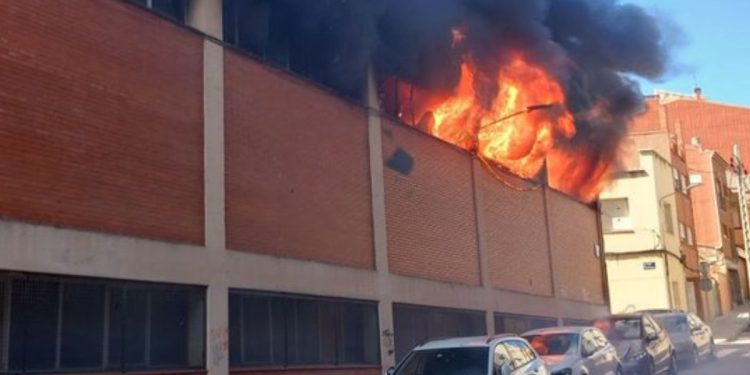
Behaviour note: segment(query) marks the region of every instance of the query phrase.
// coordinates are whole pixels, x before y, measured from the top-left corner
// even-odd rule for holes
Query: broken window
[[[132,2],[136,3],[164,16],[171,18],[179,22],[184,23],[187,15],[189,0],[129,0]]]
[[[328,4],[331,20],[324,17],[325,28],[310,20],[309,14],[304,14],[307,8],[317,9],[302,2],[297,6],[290,6],[288,2],[268,0],[223,0],[223,35],[224,41],[261,58],[268,63],[304,76],[334,90],[340,95],[360,101],[364,96],[367,67],[368,63],[362,46],[341,45],[337,36],[341,30],[336,29],[347,27],[356,30],[356,17],[347,14],[346,2]]]

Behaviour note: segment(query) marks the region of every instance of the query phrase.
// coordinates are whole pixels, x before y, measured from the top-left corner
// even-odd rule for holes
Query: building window
[[[679,233],[679,237],[682,242],[686,242],[687,238],[687,232],[686,227],[682,222],[678,222]]]
[[[173,19],[184,24],[188,12],[189,0],[129,0],[162,15]]]
[[[673,219],[671,204],[667,203],[664,203],[664,208],[663,206],[664,211],[665,231],[669,234],[674,234]]]
[[[601,201],[602,229],[604,233],[628,232],[633,231],[633,224],[629,209],[629,203],[627,198],[618,198],[616,199],[607,199]]]
[[[305,1],[294,2],[267,0],[223,0],[223,36],[225,42],[255,55],[268,63],[311,79],[334,90],[340,95],[356,100],[363,100],[367,77],[366,64],[353,63],[348,59],[362,59],[363,49],[353,45],[341,45],[335,35],[336,31],[354,34],[366,36],[365,24],[356,22],[357,14],[351,14],[351,9],[345,1],[329,2],[328,10],[333,18],[326,20],[330,25],[320,25],[309,20],[309,14],[305,14]]]
[[[502,333],[508,333],[521,334],[529,330],[557,326],[557,318],[525,315],[508,314],[500,313],[495,313],[494,317],[495,325],[495,332],[499,334]]]
[[[688,179],[686,175],[682,174],[681,177],[681,189],[682,193],[687,194],[689,193],[688,188],[689,184]]]
[[[14,373],[57,372],[83,372],[196,369],[204,367],[205,327],[205,288],[197,287],[81,278],[15,274],[2,276],[5,296],[2,300],[2,327],[7,327],[7,355],[0,363],[7,363],[7,371]]]
[[[688,227],[687,230],[687,241],[688,245],[692,245],[691,246],[695,244],[694,235],[694,229],[690,227]]]
[[[272,294],[234,290],[229,295],[229,312],[230,366],[235,367],[291,366],[304,365],[380,365],[377,303],[367,302]]]
[[[722,211],[727,209],[727,205],[724,193],[724,189],[723,185],[721,181],[717,179],[716,182],[716,192],[717,200]]]
[[[675,191],[682,191],[680,174],[678,170],[677,169],[673,167],[672,170],[673,182],[673,186]]]
[[[394,304],[393,309],[395,349],[396,358],[397,362],[413,348],[431,339],[439,338],[486,335],[485,313],[481,311],[465,310],[401,304]]]

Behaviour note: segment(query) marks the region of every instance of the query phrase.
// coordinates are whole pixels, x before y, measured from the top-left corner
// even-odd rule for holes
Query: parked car
[[[625,314],[615,315],[597,320],[594,325],[604,333],[607,338],[616,348],[625,374],[649,375],[658,374],[677,374],[678,370],[674,348],[665,329],[648,313]]]
[[[622,368],[615,348],[598,329],[591,327],[553,327],[534,330],[527,332],[522,335],[540,355],[544,360],[553,375],[622,375]]]
[[[431,341],[412,349],[395,368],[391,368],[387,371],[387,375],[546,375],[550,374],[544,362],[532,348],[527,341],[516,335],[498,335],[500,336],[456,338]]]
[[[715,358],[715,348],[711,329],[693,314],[682,312],[673,312],[653,315],[667,331],[669,335],[676,352],[678,361],[694,366],[704,359]]]

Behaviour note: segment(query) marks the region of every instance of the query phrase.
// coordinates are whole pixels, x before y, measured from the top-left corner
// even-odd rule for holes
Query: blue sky
[[[669,18],[682,29],[683,43],[673,53],[674,67],[661,82],[641,82],[643,92],[650,95],[654,89],[662,89],[687,93],[692,93],[695,81],[703,90],[704,95],[710,99],[721,102],[750,106],[750,1],[746,0],[626,0],[622,2],[638,4],[661,17]]]

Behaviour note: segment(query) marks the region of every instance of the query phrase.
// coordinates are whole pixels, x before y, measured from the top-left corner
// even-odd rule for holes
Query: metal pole
[[[741,157],[740,146],[736,143],[733,147],[733,154],[737,176],[738,176],[738,193],[741,222],[744,246],[746,267],[746,269],[749,283],[750,281],[750,219],[748,216],[748,207],[746,187],[746,177],[743,163]]]

